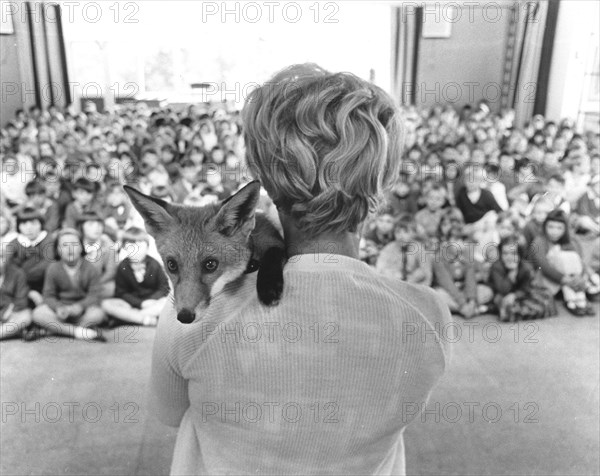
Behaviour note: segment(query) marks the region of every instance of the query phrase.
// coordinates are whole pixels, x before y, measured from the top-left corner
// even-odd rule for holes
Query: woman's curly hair
[[[252,174],[260,180],[279,210],[295,219],[299,228],[311,236],[329,232],[354,232],[381,200],[384,189],[390,186],[398,177],[402,148],[402,129],[399,111],[388,94],[378,87],[349,73],[331,73],[314,64],[292,65],[281,71],[261,87],[252,91],[248,97],[242,113],[248,165]]]

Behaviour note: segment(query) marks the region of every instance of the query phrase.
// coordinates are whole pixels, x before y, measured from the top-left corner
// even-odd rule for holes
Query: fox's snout
[[[181,310],[180,310],[177,315],[177,319],[181,322],[185,324],[188,324],[193,322],[195,318],[195,312],[185,308]]]
[[[178,321],[187,324],[194,322],[197,312],[207,307],[209,300],[209,291],[203,283],[199,282],[199,278],[191,277],[185,277],[179,282],[174,285],[175,302],[177,313],[177,317]]]

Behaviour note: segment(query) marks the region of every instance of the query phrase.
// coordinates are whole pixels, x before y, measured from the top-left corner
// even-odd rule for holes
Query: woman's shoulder
[[[421,332],[424,340],[428,334],[433,332],[436,340],[441,346],[444,358],[448,360],[450,353],[449,342],[443,338],[447,327],[452,324],[452,319],[450,311],[447,305],[433,289],[425,286],[409,283],[396,278],[384,278],[384,280],[392,286],[397,298],[397,302],[408,304],[414,311],[413,319],[415,316],[422,323],[416,328]],[[414,319],[412,327],[403,326],[403,331],[414,330]],[[396,309],[400,309],[399,305]]]
[[[447,306],[434,290],[426,286],[410,283],[397,278],[384,275],[372,268],[367,266],[368,270],[365,270],[373,287],[382,291],[394,308],[399,309],[398,305],[407,304],[417,312],[428,320],[432,318],[437,321],[447,321],[450,317]]]
[[[421,312],[425,317],[432,316],[437,320],[439,318],[449,318],[449,313],[446,317],[444,314],[448,309],[444,302],[434,290],[428,287],[411,283],[393,278],[382,277],[394,289],[399,298],[411,304],[416,310]]]

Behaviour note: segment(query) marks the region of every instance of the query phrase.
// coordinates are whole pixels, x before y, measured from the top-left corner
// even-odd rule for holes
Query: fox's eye
[[[205,271],[210,273],[215,271],[218,267],[218,260],[214,259],[208,259],[203,263],[203,267]]]
[[[178,268],[177,262],[176,261],[172,259],[168,259],[166,264],[169,271],[173,273],[177,272]]]

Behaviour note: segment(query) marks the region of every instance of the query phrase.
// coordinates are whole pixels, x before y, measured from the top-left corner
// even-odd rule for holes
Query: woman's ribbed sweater
[[[179,428],[171,470],[172,474],[405,474],[403,429],[417,415],[445,368],[448,356],[447,343],[439,336],[440,328],[451,322],[449,311],[432,290],[381,276],[364,262],[340,255],[308,254],[291,257],[284,269],[285,288],[280,304],[269,308],[259,303],[256,294],[256,272],[245,276],[213,300],[200,321],[185,325],[178,322],[170,302],[161,315],[154,347],[151,385],[153,410],[164,423]]]

